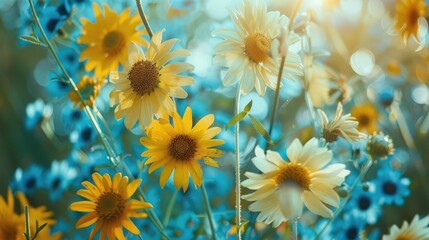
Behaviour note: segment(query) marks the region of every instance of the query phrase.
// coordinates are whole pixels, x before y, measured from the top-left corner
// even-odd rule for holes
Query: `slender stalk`
[[[276,86],[273,105],[270,118],[270,122],[268,134],[271,136],[277,112],[277,105],[278,107],[280,89],[281,81],[282,76],[285,62],[286,60],[287,54],[286,52],[286,56],[282,56],[279,68],[279,73],[278,73]],[[289,23],[287,31],[291,31],[292,27],[293,27],[293,23],[296,16],[302,3],[302,0],[298,0],[292,12]],[[265,152],[268,148],[268,144],[267,143],[265,146]]]
[[[413,164],[419,174],[419,176],[422,182],[426,182],[426,174],[425,170],[426,168],[424,163],[417,149],[416,150],[416,145],[413,137],[407,124],[406,120],[400,107],[398,102],[394,102],[392,105],[391,109],[393,112],[400,131],[403,138],[411,154],[412,160],[413,158],[416,163],[417,164]],[[423,191],[428,198],[429,196],[428,188],[424,188]]]
[[[235,163],[236,185],[236,219],[237,231],[236,236],[237,234],[237,240],[241,240],[241,189],[240,162],[239,136],[239,121],[237,121],[235,125],[235,154],[236,159]],[[241,86],[241,80],[237,88],[237,92],[235,106],[235,115],[237,115],[240,111],[240,106]]]
[[[427,134],[429,129],[429,108],[426,113],[426,115],[420,127],[419,132],[422,134]]]
[[[133,181],[134,178],[129,169],[120,159],[119,155],[116,152],[112,145],[108,140],[108,139],[102,131],[93,113],[90,108],[86,103],[83,97],[80,93],[76,85],[62,64],[54,48],[49,40],[46,35],[42,26],[41,25],[33,4],[32,0],[29,0],[30,8],[34,19],[37,26],[40,31],[45,42],[49,50],[53,56],[57,64],[74,91],[76,92],[80,100],[84,107],[85,111],[94,127],[101,140],[102,144],[106,150],[110,161],[116,171],[121,172],[122,169],[128,177]],[[159,219],[151,208],[147,212],[150,218],[154,223],[159,231],[168,239],[169,239]],[[140,187],[137,192],[142,200],[146,199],[144,193]],[[105,130],[108,131],[108,129]]]
[[[138,9],[139,14],[146,29],[150,38],[154,37],[153,36],[153,33],[150,26],[148,22],[142,6],[141,1],[142,0],[136,0],[136,4]]]
[[[210,204],[207,193],[205,188],[204,183],[202,183],[201,188],[201,190],[205,207],[211,230],[212,234],[212,239],[217,240],[216,232],[214,222],[215,222],[213,216]]]
[[[315,239],[319,239],[320,238],[322,234],[327,228],[338,216],[350,198],[352,193],[357,186],[365,177],[368,171],[372,165],[373,164],[373,160],[372,159],[368,159],[368,160],[361,170],[361,171],[358,177],[354,182],[351,187],[349,192],[342,202],[341,202],[339,206],[335,212],[334,215],[318,234]]]
[[[279,97],[281,81],[282,76],[285,62],[286,58],[286,56],[283,56],[281,59],[280,67],[279,68],[279,72],[277,78],[277,82],[275,91],[273,107],[272,108],[270,122],[268,134],[271,136],[271,135],[273,128],[274,123],[276,116],[277,110],[277,106],[279,101]],[[266,149],[268,145],[267,143],[266,147]]]
[[[173,208],[178,192],[178,190],[176,190],[173,194],[173,195],[171,199],[167,208],[165,217],[163,221],[163,225],[166,226],[168,225],[168,222],[172,212]]]
[[[25,227],[26,237],[27,239],[31,239],[31,235],[29,234],[31,234],[30,223],[30,219],[29,210],[27,205],[24,206],[25,222]]]
[[[295,219],[292,219],[290,224],[291,232],[291,236],[292,234],[291,239],[294,240],[298,240],[298,226],[299,220],[298,218],[293,218]]]

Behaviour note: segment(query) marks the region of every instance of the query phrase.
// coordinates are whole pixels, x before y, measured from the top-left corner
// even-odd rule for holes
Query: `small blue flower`
[[[83,125],[78,125],[74,131],[70,133],[70,140],[72,144],[76,147],[80,149],[88,147],[93,143],[94,143],[97,138],[97,134],[95,130],[91,125],[87,124],[81,124]]]
[[[72,181],[76,178],[77,174],[76,169],[70,167],[68,161],[53,161],[50,170],[45,178],[45,182],[44,186],[49,190],[49,196],[52,202],[59,199],[64,191],[69,187]]]
[[[25,126],[27,130],[31,130],[43,120],[43,118],[48,118],[51,116],[52,112],[52,106],[48,104],[46,105],[42,99],[38,99],[32,103],[29,103],[26,107],[26,111]]]
[[[334,226],[331,230],[331,235],[336,239],[353,240],[357,239],[361,239],[361,233],[365,230],[366,220],[363,216],[359,215],[351,214],[347,214],[340,220],[338,220],[334,222]]]
[[[29,195],[33,194],[36,190],[42,186],[42,183],[43,169],[41,166],[32,164],[34,165],[30,165],[27,169],[23,170],[20,168],[16,169],[14,176],[14,178],[11,183],[11,187],[13,191],[14,192],[19,191]]]
[[[408,178],[402,177],[402,173],[396,170],[392,169],[388,167],[384,167],[377,172],[377,177],[374,181],[376,188],[377,193],[380,195],[380,203],[389,205],[394,204],[400,206],[404,204],[404,197],[407,197],[410,193],[409,187],[410,181]]]
[[[355,214],[359,217],[366,219],[369,224],[374,224],[380,216],[382,212],[381,207],[379,204],[380,195],[374,191],[374,187],[369,183],[369,189],[366,191],[359,187],[356,188],[352,193],[350,201],[347,203],[346,208],[351,212],[349,213]]]

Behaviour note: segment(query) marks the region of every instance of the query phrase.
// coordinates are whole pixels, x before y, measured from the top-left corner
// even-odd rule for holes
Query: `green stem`
[[[142,0],[136,0],[136,4],[138,9],[139,14],[146,29],[150,38],[152,39],[153,35],[153,33],[150,26],[148,22],[142,6],[141,1]]]
[[[290,238],[293,240],[298,240],[298,227],[299,219],[297,218],[293,218],[295,219],[292,219],[290,224],[291,232],[292,237]]]
[[[374,160],[370,158],[363,167],[358,177],[354,182],[351,187],[350,190],[335,212],[334,215],[318,234],[315,239],[319,239],[320,238],[322,234],[327,228],[338,216],[341,212],[345,205],[348,201],[350,198],[352,193],[360,182],[364,179],[368,171],[372,165]]]
[[[285,62],[286,58],[286,56],[283,56],[281,59],[280,67],[279,68],[279,72],[277,78],[277,82],[275,91],[273,107],[272,108],[270,122],[268,134],[271,136],[275,119],[276,117],[277,110],[277,106],[279,101],[279,97],[281,81],[282,76]],[[266,148],[265,151],[266,151],[268,147],[268,142],[265,147]]]
[[[237,240],[241,240],[241,192],[240,159],[239,138],[239,121],[237,121],[235,125],[235,158],[235,162],[236,188],[236,212]],[[241,85],[241,80],[239,84],[237,87],[237,92],[235,106],[235,115],[237,115],[240,111],[240,107]]]
[[[426,135],[428,133],[429,129],[429,109],[428,109],[425,115],[425,116],[424,120],[423,120],[419,130],[419,133],[422,134]]]
[[[39,29],[46,44],[49,50],[53,56],[56,62],[59,67],[72,88],[77,94],[81,103],[83,104],[85,111],[94,127],[109,157],[111,163],[117,172],[121,172],[121,168],[132,181],[134,178],[129,169],[120,159],[120,158],[112,146],[108,139],[102,131],[93,113],[90,108],[86,103],[83,97],[80,93],[78,88],[62,64],[54,48],[49,40],[46,35],[42,26],[41,25],[33,4],[32,0],[29,0],[30,8],[34,19],[36,24]],[[169,239],[159,219],[151,208],[147,212],[150,218],[154,223],[159,231],[168,239]],[[144,192],[139,187],[138,192],[141,199],[145,200]]]
[[[201,186],[201,190],[203,197],[203,199],[206,211],[210,226],[212,234],[212,239],[217,240],[216,232],[214,222],[215,222],[213,216],[210,204],[207,193],[203,182]]]
[[[173,194],[172,198],[171,199],[167,208],[166,214],[165,217],[163,221],[163,225],[166,226],[168,225],[168,222],[170,218],[173,208],[178,192],[177,189]]]
[[[31,238],[30,222],[30,218],[28,206],[26,205],[24,206],[25,222],[25,228],[26,234],[25,234],[27,239],[30,240]]]

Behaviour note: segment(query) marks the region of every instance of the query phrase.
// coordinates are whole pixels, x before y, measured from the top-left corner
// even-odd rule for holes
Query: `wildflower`
[[[188,51],[184,49],[180,49],[170,52],[177,40],[178,39],[171,39],[162,43],[162,31],[154,34],[151,44],[147,51],[146,55],[139,49],[135,47],[131,47],[129,61],[124,64],[124,72],[112,72],[110,76],[110,81],[114,85],[114,89],[110,95],[110,106],[118,104],[115,110],[115,117],[118,119],[125,117],[125,126],[130,130],[139,119],[142,130],[149,126],[154,115],[158,118],[166,118],[175,111],[175,105],[171,97],[182,98],[186,98],[187,94],[182,87],[194,83],[194,79],[191,77],[179,76],[180,73],[192,70],[193,66],[191,64],[183,62],[177,62],[169,63],[172,59],[185,57],[189,55]]]
[[[295,139],[289,147],[286,153],[290,162],[285,162],[277,152],[269,151],[265,155],[260,147],[255,148],[256,156],[252,160],[256,167],[263,172],[260,174],[249,172],[244,173],[249,178],[241,183],[243,186],[256,191],[242,197],[249,201],[256,201],[249,206],[249,210],[255,212],[260,212],[256,221],[263,221],[268,224],[272,222],[275,227],[292,218],[300,217],[302,210],[302,201],[311,212],[324,217],[332,217],[333,213],[326,205],[334,207],[338,207],[340,199],[334,188],[340,186],[349,173],[344,164],[332,164],[324,168],[332,159],[332,152],[325,148],[318,147],[318,139],[312,138],[303,147],[299,140]]]
[[[392,141],[389,137],[388,135],[384,135],[384,134],[380,132],[379,134],[375,133],[369,137],[366,147],[366,149],[368,153],[374,161],[379,160],[383,160],[394,152],[394,146]]]
[[[77,194],[82,197],[88,200],[75,202],[70,205],[71,210],[79,212],[87,212],[88,214],[79,219],[76,224],[76,228],[82,228],[87,227],[95,223],[95,225],[90,234],[89,239],[93,239],[97,232],[101,230],[100,239],[116,239],[126,239],[123,232],[122,227],[124,227],[131,233],[135,235],[139,235],[140,231],[129,218],[142,218],[147,217],[146,213],[137,211],[152,207],[152,205],[146,202],[139,200],[130,199],[137,189],[141,182],[141,179],[137,179],[128,183],[128,177],[123,177],[121,173],[116,173],[112,181],[108,173],[101,176],[98,172],[91,175],[95,185],[87,181],[81,182],[86,189],[78,190]]]
[[[395,26],[396,30],[401,33],[402,40],[406,43],[409,37],[412,36],[420,42],[421,37],[419,34],[420,28],[422,24],[425,24],[427,31],[427,23],[425,19],[428,13],[427,5],[424,0],[398,0],[396,6],[396,22]]]
[[[429,220],[429,215],[424,218],[420,219],[418,215],[415,215],[411,223],[404,221],[402,226],[403,227],[399,228],[395,225],[391,227],[388,235],[383,235],[382,240],[392,240],[407,239],[420,240],[429,239],[429,226],[428,228]]]
[[[363,188],[356,188],[352,193],[350,201],[347,203],[346,208],[349,212],[366,220],[370,224],[374,224],[380,216],[382,212],[381,211],[381,207],[379,204],[380,195],[375,192],[373,184],[367,184],[368,189],[364,190]]]
[[[95,100],[98,96],[100,92],[102,84],[100,82],[93,78],[87,77],[89,76],[85,76],[78,82],[77,87],[80,93],[84,100],[86,105],[92,108],[94,104]],[[74,107],[79,106],[79,110],[84,108],[84,104],[80,102],[80,99],[77,93],[73,90],[68,94],[70,100],[74,103]]]
[[[336,141],[339,136],[351,143],[366,138],[366,134],[360,133],[357,129],[359,123],[356,120],[356,119],[349,114],[343,115],[343,108],[341,103],[338,103],[336,113],[334,118],[330,123],[324,111],[319,109],[318,112],[321,119],[321,123],[323,130],[323,137],[327,142],[331,142]]]
[[[27,130],[31,130],[32,129],[37,125],[41,123],[43,119],[47,119],[48,118],[52,115],[52,111],[53,111],[52,107],[50,104],[46,104],[41,98],[38,99],[32,103],[29,103],[26,107],[26,111],[25,109],[26,114],[25,121],[25,126]]]
[[[75,168],[69,166],[68,161],[65,160],[60,162],[58,161],[54,161],[52,162],[50,170],[45,179],[46,186],[49,190],[49,196],[52,202],[61,197],[62,193],[69,187],[71,183],[77,176],[77,172]]]
[[[54,225],[57,222],[51,218],[53,213],[46,210],[46,206],[41,206],[36,208],[31,206],[23,193],[17,193],[17,197],[20,203],[21,207],[21,213],[15,212],[14,196],[9,188],[6,201],[1,195],[0,198],[0,239],[21,240],[26,240],[23,234],[25,231],[25,219],[24,206],[29,206],[30,222],[30,235],[34,236],[36,228],[36,220],[40,225],[46,223],[48,225],[38,233],[38,238],[42,239],[51,240],[57,240],[61,239],[61,234],[59,233],[50,236],[50,227]]]
[[[182,119],[176,111],[173,115],[174,126],[162,119],[153,121],[151,127],[147,131],[148,136],[140,139],[141,144],[149,149],[141,154],[148,159],[144,165],[152,164],[149,168],[149,174],[161,167],[164,167],[160,177],[160,184],[163,189],[174,169],[174,184],[177,190],[183,187],[183,192],[187,191],[189,183],[189,176],[190,174],[196,188],[202,184],[203,172],[198,160],[203,160],[206,165],[218,167],[218,163],[212,157],[219,157],[223,154],[220,150],[213,148],[224,143],[224,141],[219,139],[211,139],[222,131],[219,127],[210,127],[214,121],[214,115],[212,114],[205,116],[193,126],[192,121],[192,112],[191,108],[187,107]]]
[[[366,220],[364,217],[357,215],[348,213],[348,214],[343,215],[345,216],[340,220],[339,218],[338,220],[334,222],[335,224],[333,228],[331,230],[331,234],[336,237],[334,238],[336,239],[340,239],[355,240],[362,239],[362,236],[366,226]]]
[[[358,122],[359,122],[358,129],[360,131],[366,131],[366,133],[370,133],[370,134],[376,131],[377,130],[377,126],[376,126],[378,118],[378,114],[377,110],[372,104],[368,103],[365,104],[357,105],[351,110],[351,116],[355,117]]]
[[[404,205],[404,198],[410,194],[409,186],[411,181],[408,178],[402,177],[402,173],[400,171],[392,169],[385,167],[377,172],[377,178],[375,179],[376,191],[381,195],[380,202],[383,204],[387,204]]]
[[[231,11],[231,17],[237,31],[227,29],[217,30],[213,34],[224,39],[215,49],[214,63],[221,66],[228,67],[228,71],[223,79],[223,85],[229,86],[240,80],[243,94],[248,94],[254,87],[260,96],[264,95],[268,85],[272,90],[276,88],[276,80],[279,69],[280,56],[273,58],[269,52],[271,49],[273,40],[280,37],[282,26],[287,26],[290,20],[285,16],[281,15],[277,12],[267,12],[267,8],[265,2],[260,0],[244,0],[239,11]],[[298,79],[298,76],[303,76],[301,59],[298,54],[288,49],[286,60],[283,69],[283,76],[287,79]],[[287,48],[300,40],[298,35],[289,30],[285,34],[283,38],[288,40],[281,42],[289,44]],[[283,53],[287,47],[283,45]]]
[[[138,15],[130,15],[130,9],[126,10],[120,15],[110,9],[107,5],[103,5],[104,11],[104,16],[98,4],[93,4],[95,19],[95,24],[86,19],[80,19],[83,25],[82,30],[82,35],[78,39],[78,43],[87,45],[87,47],[82,53],[80,59],[82,61],[86,59],[85,69],[87,72],[94,70],[97,77],[104,78],[111,70],[116,70],[119,64],[124,64],[127,58],[128,45],[132,42],[140,45],[147,46],[147,42],[142,38],[142,34],[146,34],[146,30],[136,30],[141,21]]]
[[[18,191],[23,192],[27,194],[32,194],[38,189],[41,187],[42,183],[40,176],[43,175],[43,169],[42,167],[38,165],[33,164],[28,167],[28,168],[24,170],[20,168],[17,168],[14,174],[14,178],[11,184],[11,186],[14,191]]]

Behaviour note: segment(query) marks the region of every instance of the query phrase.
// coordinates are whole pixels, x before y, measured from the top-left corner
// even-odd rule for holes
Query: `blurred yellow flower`
[[[88,200],[75,202],[70,205],[71,210],[79,212],[87,212],[88,214],[79,219],[76,224],[76,228],[83,228],[95,224],[90,234],[89,239],[93,239],[97,232],[101,230],[100,239],[113,239],[117,238],[121,240],[126,240],[122,228],[124,227],[131,233],[138,236],[140,232],[130,218],[142,218],[147,217],[146,213],[138,211],[148,208],[152,208],[152,204],[139,200],[130,199],[141,183],[141,179],[137,179],[128,183],[128,177],[123,177],[121,173],[116,173],[113,179],[107,174],[101,176],[98,172],[91,175],[95,185],[87,181],[81,183],[86,189],[77,190],[77,194],[82,197]]]
[[[406,43],[409,37],[413,36],[417,39],[419,39],[418,33],[419,29],[419,19],[427,16],[428,11],[427,6],[424,0],[398,0],[396,4],[396,22],[395,27],[401,34],[402,40]]]
[[[99,94],[101,89],[102,83],[94,79],[87,76],[85,76],[78,82],[77,87],[82,97],[84,98],[85,104],[92,108],[96,99],[97,98]],[[73,89],[68,95],[71,101],[74,103],[74,107],[79,106],[79,109],[83,109],[84,106],[80,101],[78,94]]]
[[[410,224],[406,221],[404,221],[402,226],[399,229],[398,226],[394,225],[391,227],[388,235],[383,235],[382,240],[408,240],[406,239],[415,240],[420,240],[429,239],[429,226],[428,228],[429,220],[429,216],[419,219],[421,218],[417,215],[416,214]]]
[[[202,169],[198,161],[202,159],[206,165],[218,167],[218,163],[212,157],[221,157],[222,151],[212,148],[221,145],[225,142],[219,139],[211,139],[221,132],[220,127],[210,127],[214,121],[214,115],[212,114],[205,116],[193,126],[192,116],[192,112],[191,108],[187,107],[182,119],[176,111],[173,115],[174,126],[162,119],[153,121],[151,127],[147,129],[147,136],[140,139],[141,144],[149,149],[141,154],[148,159],[144,165],[152,164],[149,168],[149,174],[161,167],[164,167],[160,177],[160,184],[163,189],[174,169],[174,184],[177,190],[182,186],[185,193],[187,191],[189,183],[189,175],[192,177],[195,187],[201,186],[203,175]]]
[[[359,122],[358,129],[359,131],[364,132],[371,134],[377,130],[377,121],[379,117],[377,110],[372,104],[368,103],[365,104],[357,105],[351,110],[351,116],[357,118],[355,119]]]
[[[34,236],[36,228],[36,219],[40,227],[43,223],[47,223],[47,226],[40,231],[37,236],[37,239],[50,240],[57,240],[61,239],[61,234],[57,233],[51,236],[50,233],[50,227],[56,223],[56,221],[52,219],[53,213],[46,210],[46,206],[32,207],[23,193],[17,193],[17,197],[20,203],[21,207],[21,213],[19,214],[15,212],[14,198],[11,190],[9,188],[6,201],[1,195],[0,198],[0,239],[15,240],[25,240],[24,231],[25,233],[25,219],[24,206],[28,206],[29,210],[30,220],[30,235]]]
[[[95,18],[95,24],[85,19],[80,19],[83,25],[82,30],[82,34],[78,39],[78,43],[87,45],[87,48],[81,53],[80,60],[82,61],[86,59],[85,70],[89,72],[94,70],[97,77],[102,78],[106,77],[111,70],[116,70],[119,64],[123,64],[126,60],[128,56],[128,46],[131,42],[145,46],[147,46],[147,42],[142,36],[146,34],[146,30],[136,30],[142,22],[138,15],[130,15],[131,9],[127,9],[120,15],[110,9],[107,5],[103,5],[104,11],[104,15],[98,5],[94,3],[93,6]]]

